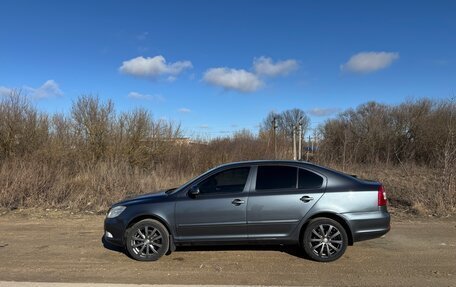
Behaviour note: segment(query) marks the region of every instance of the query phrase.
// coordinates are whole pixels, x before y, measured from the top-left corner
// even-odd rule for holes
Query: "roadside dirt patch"
[[[104,216],[98,215],[75,214],[55,211],[43,214],[28,211],[24,212],[11,212],[0,216],[0,281],[81,282],[127,283],[150,284],[236,284],[259,285],[324,285],[391,286],[403,285],[428,286],[456,286],[456,218],[438,219],[407,219],[393,220],[392,231],[383,238],[358,243],[348,249],[345,255],[338,261],[331,263],[318,263],[302,258],[302,253],[294,247],[244,246],[221,248],[181,248],[156,262],[146,263],[134,261],[122,253],[104,248],[101,242]]]

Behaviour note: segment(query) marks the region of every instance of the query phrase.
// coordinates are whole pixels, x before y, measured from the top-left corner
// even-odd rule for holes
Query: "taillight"
[[[386,193],[383,186],[381,184],[378,189],[378,206],[386,206],[387,204],[387,200]]]

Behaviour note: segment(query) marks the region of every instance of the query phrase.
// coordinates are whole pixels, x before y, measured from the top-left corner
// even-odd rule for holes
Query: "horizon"
[[[98,95],[102,101],[112,98],[117,112],[128,111],[138,106],[149,110],[155,118],[181,123],[187,137],[202,135],[212,138],[231,135],[236,131],[246,129],[256,133],[259,125],[269,112],[298,108],[306,112],[313,128],[342,111],[370,101],[394,105],[409,99],[429,98],[440,101],[454,96],[454,81],[456,77],[456,35],[455,1],[417,2],[413,1],[370,3],[358,1],[316,3],[312,2],[250,1],[215,2],[211,1],[168,1],[156,2],[84,1],[72,2],[50,1],[31,2],[23,1],[1,1],[0,8],[5,13],[0,20],[0,35],[3,40],[0,46],[0,97],[16,89],[21,90],[41,112],[68,114],[72,103],[82,94]]]

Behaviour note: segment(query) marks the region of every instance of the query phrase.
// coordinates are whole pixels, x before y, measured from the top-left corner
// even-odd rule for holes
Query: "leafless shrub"
[[[103,101],[95,96],[86,95],[76,99],[69,115],[57,114],[50,116],[38,112],[23,95],[15,92],[9,96],[0,99],[0,206],[12,208],[21,207],[52,207],[99,211],[105,210],[111,203],[128,196],[176,186],[209,168],[227,162],[255,159],[274,159],[274,145],[277,150],[277,159],[288,159],[292,157],[292,143],[291,127],[302,117],[303,129],[307,131],[310,121],[302,110],[294,109],[278,114],[270,113],[263,121],[257,135],[248,130],[241,130],[230,136],[210,139],[205,141],[185,138],[179,124],[168,121],[154,119],[148,110],[138,109],[126,113],[116,114],[112,101]],[[442,215],[456,213],[456,104],[452,101],[433,101],[424,99],[393,106],[371,102],[346,111],[323,124],[315,134],[317,151],[312,151],[310,160],[384,183],[390,196],[391,204],[417,213]],[[276,137],[274,141],[272,120],[275,116],[277,123]]]
[[[455,136],[456,126],[456,105],[453,100],[433,101],[426,99],[415,101],[409,101],[397,106],[387,106],[372,102],[360,106],[354,110],[349,110],[340,114],[337,118],[329,120],[319,128],[324,138],[320,141],[319,160],[327,164],[340,164],[342,170],[349,170],[360,164],[368,166],[401,171],[394,177],[402,180],[390,186],[392,190],[401,189],[397,193],[398,203],[402,200],[413,199],[412,205],[419,206],[421,210],[425,209],[429,212],[439,214],[449,214],[455,212],[456,189],[455,185],[456,167],[456,140]],[[370,178],[378,178],[374,172]],[[408,188],[400,183],[408,184]]]
[[[0,99],[0,159],[4,159],[8,157],[18,156],[19,157],[41,148],[48,138],[48,121],[46,116],[39,113],[19,92],[15,91],[9,95],[5,96]]]
[[[78,139],[78,146],[80,149],[81,156],[85,156],[92,161],[97,161],[106,157],[109,145],[109,141],[112,130],[112,126],[114,117],[114,108],[113,103],[109,100],[105,103],[101,103],[98,97],[85,95],[78,98],[78,99],[73,105],[71,112],[73,123],[74,132]]]

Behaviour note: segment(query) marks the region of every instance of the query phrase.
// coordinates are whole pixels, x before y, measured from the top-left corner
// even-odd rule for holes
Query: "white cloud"
[[[340,111],[340,109],[338,108],[314,108],[308,111],[308,112],[310,115],[320,117],[327,116],[331,115]]]
[[[10,95],[13,91],[13,89],[7,87],[1,86],[0,87],[0,97],[2,96],[6,96]]]
[[[261,80],[254,74],[241,69],[217,68],[211,68],[206,71],[203,78],[204,81],[210,84],[222,87],[229,90],[236,90],[242,92],[253,92],[260,88],[263,84]]]
[[[209,125],[205,124],[201,125],[198,127],[201,129],[208,129],[211,127]]]
[[[374,72],[386,68],[392,64],[395,60],[399,59],[399,53],[395,52],[362,52],[352,56],[348,61],[348,62],[340,66],[340,70],[356,73],[367,73]]]
[[[259,75],[272,76],[286,75],[293,71],[298,70],[298,63],[296,60],[290,59],[282,61],[277,61],[274,63],[271,58],[265,57],[255,58],[253,64],[255,72]]]
[[[24,87],[24,90],[30,95],[35,98],[40,99],[48,98],[53,97],[58,97],[63,96],[63,92],[60,89],[58,83],[53,80],[47,80],[43,85],[37,88],[28,87]]]
[[[14,88],[5,87],[0,85],[0,96],[5,96],[10,94],[15,91],[22,92],[25,94],[37,99],[41,99],[55,97],[60,97],[64,94],[59,87],[58,83],[53,80],[47,80],[44,84],[37,88],[27,86],[23,86],[22,88],[18,90]]]
[[[136,92],[133,91],[128,94],[128,98],[134,99],[137,100],[150,100],[158,102],[162,102],[164,101],[164,97],[161,95],[155,95],[143,94]]]
[[[178,112],[183,113],[189,113],[192,111],[190,109],[186,108],[182,108],[178,109]]]
[[[128,74],[135,76],[142,77],[156,78],[162,75],[167,75],[176,76],[185,70],[193,67],[191,61],[179,61],[172,63],[166,63],[166,60],[163,56],[159,55],[158,56],[145,58],[141,56],[123,62],[121,68],[120,66],[119,71],[123,73]]]
[[[286,75],[295,70],[298,69],[298,61],[291,59],[274,62],[270,57],[260,57],[258,58],[254,58],[252,72],[247,71],[243,69],[236,69],[224,67],[210,68],[204,74],[203,79],[205,82],[213,85],[222,87],[228,90],[234,90],[245,93],[254,92],[262,87],[264,84],[262,76],[268,76],[272,77],[282,75]]]
[[[147,46],[141,45],[139,46],[138,46],[137,50],[142,53],[149,51],[151,49]]]
[[[136,37],[139,41],[143,41],[147,39],[149,35],[149,32],[145,31],[147,32],[143,32],[136,36],[138,37]]]

